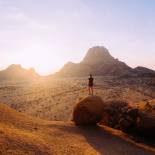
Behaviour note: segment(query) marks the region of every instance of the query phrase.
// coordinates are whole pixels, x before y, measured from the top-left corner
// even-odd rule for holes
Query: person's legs
[[[93,95],[93,86],[89,86],[88,88],[89,92],[89,95]]]
[[[93,96],[93,85],[91,88],[92,94]]]
[[[93,95],[93,93],[92,86],[89,86],[89,95]]]
[[[89,92],[89,96],[90,94],[90,85],[88,88]]]
[[[93,87],[91,85],[91,95],[93,95]]]

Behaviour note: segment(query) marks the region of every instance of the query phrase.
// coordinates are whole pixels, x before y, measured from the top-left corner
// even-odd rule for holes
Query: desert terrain
[[[149,135],[154,136],[155,110],[155,71],[144,67],[131,68],[126,64],[111,56],[106,48],[97,46],[89,49],[86,55],[82,61],[78,63],[74,63],[70,62],[63,66],[61,70],[54,74],[46,76],[41,76],[35,72],[34,68],[26,69],[19,65],[13,64],[4,70],[0,71],[0,145],[0,154],[4,155],[13,154],[21,155],[26,154],[34,155],[57,154],[63,155],[67,154],[74,155],[103,155],[126,155],[130,154],[141,155],[154,154],[155,150],[155,144],[154,139],[143,138],[144,135]],[[73,116],[76,105],[86,98],[86,104],[89,100],[91,106],[93,101],[93,105],[97,104],[96,100],[90,100],[97,97],[99,97],[103,103],[101,103],[101,107],[105,107],[104,111],[101,111],[100,121],[88,125],[95,125],[82,127],[76,126],[77,125]],[[88,95],[88,83],[89,73],[92,73],[94,78],[94,96]],[[86,122],[92,118],[97,118],[99,114],[90,113],[87,108],[82,109],[84,116],[80,115],[81,118],[85,117]],[[139,132],[142,128],[142,138],[136,132],[136,136],[125,131],[129,128]],[[127,103],[128,107],[124,108],[119,108],[116,103]],[[111,106],[112,101],[114,101],[110,113],[106,111],[106,107]],[[126,134],[121,131],[123,131],[129,134]]]
[[[51,121],[47,121],[35,118],[18,112],[1,103],[0,106],[0,154],[3,155],[48,155],[107,155],[111,154],[116,155],[153,155],[155,150],[154,149],[141,144],[136,143],[128,139],[126,135],[119,131],[102,126],[94,126],[78,127],[74,125],[75,124],[71,122]]]
[[[29,115],[34,116],[48,120],[53,120],[66,121],[72,119],[72,112],[74,107],[77,102],[88,95],[87,81],[88,77],[83,77],[81,78],[43,78],[38,80],[32,81],[17,81],[19,82],[13,81],[8,81],[0,83],[0,102],[6,104],[20,112],[23,112]],[[123,78],[104,76],[106,77],[95,77],[95,81],[94,94],[100,96],[104,101],[113,100],[122,100],[126,101],[130,103],[134,106],[140,102],[148,103],[146,102],[155,98],[155,78],[148,77],[140,78]]]

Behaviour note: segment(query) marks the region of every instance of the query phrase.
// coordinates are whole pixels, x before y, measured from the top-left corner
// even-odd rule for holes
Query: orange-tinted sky
[[[155,0],[143,0],[139,1],[131,0],[97,0],[93,1],[89,0],[13,0],[0,0],[0,59],[1,57],[0,65],[0,69],[2,69],[13,63],[22,65],[28,68],[33,67],[41,74],[48,74],[57,71],[62,65],[68,61],[72,61],[77,62],[81,60],[89,48],[93,46],[99,45],[107,47],[112,55],[127,63],[129,65],[133,67],[140,65],[155,69],[155,46],[154,42],[155,38]]]

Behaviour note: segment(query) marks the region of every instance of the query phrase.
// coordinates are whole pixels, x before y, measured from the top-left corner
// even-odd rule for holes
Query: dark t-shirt
[[[93,82],[94,78],[90,78],[88,79],[89,81],[89,86],[93,86]]]

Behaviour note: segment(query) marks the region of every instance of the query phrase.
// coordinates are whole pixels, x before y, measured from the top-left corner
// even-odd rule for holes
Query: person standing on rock
[[[90,73],[90,77],[88,79],[89,83],[88,81],[88,85],[89,95],[93,95],[93,88],[94,82],[93,84],[94,80],[94,79]]]

